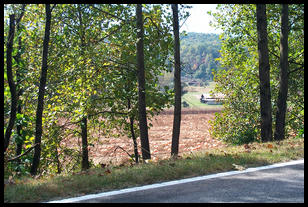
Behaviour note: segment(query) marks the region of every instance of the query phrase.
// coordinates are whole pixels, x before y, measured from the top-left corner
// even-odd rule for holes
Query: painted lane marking
[[[77,202],[85,200],[116,195],[133,192],[145,190],[158,188],[161,187],[169,186],[191,182],[200,181],[215,178],[246,173],[252,172],[269,169],[287,166],[292,165],[300,164],[304,163],[304,159],[301,160],[291,161],[290,162],[273,164],[273,165],[250,168],[240,171],[232,171],[214,174],[201,176],[190,178],[183,179],[179,180],[169,181],[161,183],[153,184],[137,187],[128,188],[124,189],[107,192],[100,193],[96,194],[92,194],[84,196],[77,197],[59,200],[52,201],[46,202],[49,203],[66,203]]]

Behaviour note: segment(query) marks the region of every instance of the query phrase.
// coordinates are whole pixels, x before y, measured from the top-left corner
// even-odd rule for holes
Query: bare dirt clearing
[[[182,110],[181,128],[179,144],[179,154],[195,152],[212,148],[217,148],[226,146],[221,141],[211,138],[209,131],[209,125],[208,121],[214,118],[214,114],[215,110]],[[100,163],[109,164],[121,164],[127,162],[130,158],[127,153],[133,155],[133,143],[130,138],[122,136],[117,138],[110,138],[100,137],[99,140],[100,144],[96,144],[93,146],[89,146],[89,158],[96,164]],[[173,119],[173,111],[163,111],[160,115],[153,117],[151,121],[147,121],[153,125],[149,131],[149,138],[152,160],[165,159],[170,157]],[[140,146],[140,140],[138,137],[138,149]],[[141,150],[139,148],[139,154],[141,155]]]

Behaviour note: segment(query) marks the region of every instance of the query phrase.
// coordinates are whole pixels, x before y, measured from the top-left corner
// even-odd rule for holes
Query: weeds
[[[35,179],[31,178],[15,178],[10,184],[6,185],[4,192],[4,202],[35,202],[53,200],[66,197],[78,196],[91,193],[95,193],[130,187],[184,178],[233,170],[242,170],[246,168],[265,165],[285,161],[299,159],[304,157],[304,138],[297,138],[295,139],[288,139],[280,142],[254,143],[237,146],[228,146],[224,148],[214,149],[193,153],[188,153],[176,159],[165,159],[147,163],[135,164],[129,164],[121,167],[117,166],[104,166],[103,168],[99,165],[95,168],[83,172],[70,175],[47,176]]]

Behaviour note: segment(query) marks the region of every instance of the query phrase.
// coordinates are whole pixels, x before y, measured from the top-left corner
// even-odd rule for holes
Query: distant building
[[[201,94],[200,102],[203,103],[210,105],[219,105],[223,104],[224,100],[225,100],[225,96],[222,94],[216,94],[213,96],[209,95],[211,94],[206,93],[205,94]]]

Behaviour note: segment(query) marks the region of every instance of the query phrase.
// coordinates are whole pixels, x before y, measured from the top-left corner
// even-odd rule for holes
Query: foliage
[[[212,134],[216,137],[237,144],[250,142],[259,139],[260,129],[259,98],[258,62],[255,5],[244,4],[246,5],[218,5],[218,13],[211,13],[216,20],[212,24],[225,32],[220,36],[222,43],[220,63],[225,69],[216,73],[214,79],[217,83],[214,92],[224,94],[227,98],[224,108],[221,114],[217,114],[215,119],[212,123]],[[303,46],[304,38],[303,28],[304,26],[303,5],[290,5],[290,14],[291,24],[289,40],[289,65],[290,69],[289,80],[288,102],[286,126],[288,134],[295,132],[304,126],[304,82],[303,69],[304,61],[303,54],[304,50]],[[267,7],[269,50],[271,71],[270,74],[273,114],[275,116],[277,107],[275,106],[278,95],[279,75],[279,55],[280,5],[268,5]]]
[[[212,72],[216,71],[221,69],[219,63],[215,59],[221,57],[219,52],[221,45],[218,34],[213,34],[193,33],[193,32],[181,36],[181,58],[184,65],[184,69],[182,71],[182,76],[187,78],[200,79],[203,81],[213,81],[213,76]]]
[[[180,43],[181,65],[181,69],[182,85],[189,82],[193,80],[199,80],[201,85],[206,85],[213,80],[213,72],[216,72],[222,69],[219,62],[216,59],[220,57],[221,42],[218,34],[207,34],[190,32],[186,33],[180,33]],[[165,72],[162,77],[159,78],[159,82],[161,86],[167,86],[173,88],[173,67],[171,63],[169,63],[172,72]]]
[[[138,112],[138,92],[136,72],[136,42],[135,5],[93,4],[56,4],[51,6],[52,16],[48,63],[48,69],[43,116],[43,133],[41,146],[42,150],[40,166],[40,173],[70,172],[79,170],[80,157],[81,151],[79,146],[67,146],[63,143],[73,137],[79,140],[80,134],[79,122],[84,117],[88,118],[88,131],[94,131],[100,129],[100,136],[116,137],[121,135],[114,132],[116,127],[123,135],[132,137],[129,118],[136,119]],[[13,74],[19,74],[18,88],[24,90],[19,99],[23,113],[16,118],[16,125],[22,125],[21,136],[17,136],[16,129],[13,129],[13,138],[10,144],[9,154],[12,154],[20,140],[24,141],[22,153],[33,143],[33,132],[40,72],[42,47],[45,21],[44,5],[26,5],[26,12],[20,23],[20,29],[14,40],[13,55],[19,50],[21,54],[19,64],[13,58]],[[158,83],[158,78],[165,71],[169,71],[168,59],[173,51],[173,39],[170,31],[172,19],[170,5],[144,5],[144,12],[144,42],[146,77],[146,99],[148,118],[158,113],[164,108],[170,106],[173,93],[168,87],[161,87]],[[6,76],[4,76],[4,120],[6,125],[10,112],[10,93]],[[7,40],[8,26],[8,15],[13,12],[19,13],[21,5],[5,5],[4,28],[5,40]],[[89,147],[99,144],[99,137],[89,137]],[[26,162],[33,156],[32,152],[21,159],[20,165],[27,166]],[[134,119],[133,128],[137,137],[139,136],[138,121]],[[181,8],[180,17],[184,19],[187,14],[185,6]],[[21,37],[21,48],[17,48],[18,44],[17,37]]]

